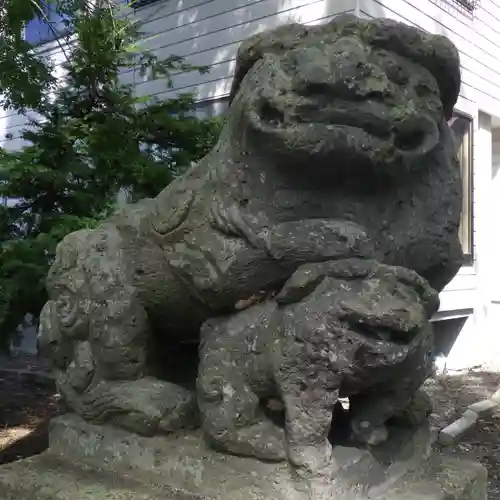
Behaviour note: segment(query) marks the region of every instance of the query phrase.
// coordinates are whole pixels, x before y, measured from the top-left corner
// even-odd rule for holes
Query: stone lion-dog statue
[[[331,414],[339,397],[349,396],[352,433],[361,442],[376,444],[386,439],[385,422],[410,404],[432,365],[432,330],[429,320],[439,307],[438,294],[462,266],[462,252],[458,234],[461,210],[461,181],[454,138],[448,125],[461,86],[458,52],[449,40],[390,20],[362,20],[348,15],[319,26],[288,25],[253,36],[240,46],[226,124],[213,151],[154,197],[123,207],[97,228],[70,233],[60,243],[47,279],[49,298],[41,314],[40,341],[56,366],[58,388],[70,409],[89,421],[113,425],[147,436],[202,425],[208,443],[222,451],[272,460],[288,460],[297,467],[309,467],[328,459]],[[270,397],[280,402],[285,415],[282,424],[272,422],[263,405]]]

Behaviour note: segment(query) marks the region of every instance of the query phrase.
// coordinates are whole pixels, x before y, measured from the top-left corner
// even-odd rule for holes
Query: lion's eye
[[[261,118],[265,120],[274,126],[280,126],[284,122],[284,118],[283,114],[278,110],[274,108],[267,102],[262,105],[261,110]]]

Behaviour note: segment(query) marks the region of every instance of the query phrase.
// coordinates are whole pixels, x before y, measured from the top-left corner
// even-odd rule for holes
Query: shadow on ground
[[[8,463],[44,452],[48,447],[48,431],[49,421],[47,420],[38,425],[37,427],[22,437],[18,438],[14,432],[12,438],[12,439],[6,447],[0,450],[0,465]]]
[[[48,447],[48,427],[50,419],[54,416],[62,412],[62,406],[55,392],[54,384],[50,380],[42,379],[13,372],[0,372],[0,464],[9,462],[43,452]]]

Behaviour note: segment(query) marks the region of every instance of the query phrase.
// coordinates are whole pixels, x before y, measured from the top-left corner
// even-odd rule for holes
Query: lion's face
[[[280,54],[267,54],[253,66],[246,82],[247,99],[243,106],[248,137],[252,147],[277,156],[287,164],[298,163],[335,170],[346,164],[350,170],[364,164],[383,165],[386,170],[402,164],[410,164],[433,150],[440,141],[440,126],[443,122],[443,107],[438,84],[432,74],[423,66],[390,50],[365,42],[358,36],[351,34],[346,36],[309,38],[293,49]]]

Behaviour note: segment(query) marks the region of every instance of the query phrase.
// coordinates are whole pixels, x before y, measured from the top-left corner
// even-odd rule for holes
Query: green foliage
[[[36,109],[42,118],[32,122],[23,135],[30,145],[17,152],[0,151],[0,196],[17,201],[0,209],[0,344],[12,332],[28,312],[37,316],[46,298],[44,280],[58,241],[71,231],[95,225],[113,209],[118,191],[125,190],[134,199],[155,195],[187,166],[208,152],[217,138],[220,126],[218,120],[198,120],[192,116],[194,98],[187,94],[164,100],[135,96],[133,87],[119,83],[119,72],[132,71],[165,78],[167,87],[172,85],[171,74],[181,71],[206,71],[206,68],[191,67],[175,56],[160,61],[156,56],[142,49],[140,28],[127,20],[117,18],[114,8],[105,2],[92,6],[81,0],[59,1],[58,7],[68,15],[68,30],[79,40],[64,47],[67,58],[64,67],[68,78],[51,93],[46,91],[52,84],[45,72],[52,74],[43,63],[28,69],[41,79],[34,79],[32,89],[20,84],[20,90],[13,91],[18,74],[2,77],[0,84],[18,108],[28,105]],[[18,27],[20,19],[27,20],[30,14],[19,10],[12,31]],[[38,0],[10,0],[10,9],[14,5]]]
[[[28,21],[40,14],[41,0],[3,0],[0,5],[0,105],[7,108],[23,109],[37,107],[42,98],[53,86],[55,82],[52,72],[52,63],[47,59],[36,55],[31,45],[24,40],[22,35],[23,27]]]

